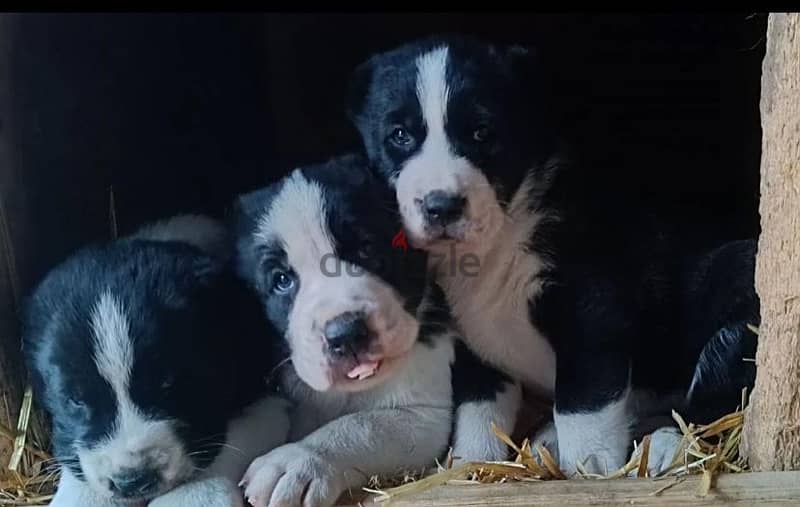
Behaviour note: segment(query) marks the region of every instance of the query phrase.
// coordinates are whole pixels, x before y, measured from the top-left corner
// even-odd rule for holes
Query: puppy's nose
[[[339,355],[352,354],[364,349],[368,345],[369,339],[369,330],[363,313],[359,312],[346,312],[330,320],[325,324],[324,333],[330,349],[335,354]]]
[[[426,220],[432,224],[445,226],[457,220],[462,216],[466,203],[466,199],[460,195],[454,194],[450,194],[440,190],[436,190],[427,194],[423,199],[422,206],[422,210]]]
[[[159,475],[155,470],[149,469],[144,469],[140,470],[131,470],[111,478],[110,488],[115,495],[125,498],[135,498],[147,496],[149,494],[155,492],[159,483]]]

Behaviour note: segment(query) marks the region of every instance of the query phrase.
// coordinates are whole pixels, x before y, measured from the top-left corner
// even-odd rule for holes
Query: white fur
[[[505,212],[501,208],[494,190],[483,173],[465,158],[454,155],[444,128],[449,94],[446,71],[448,59],[448,47],[440,47],[420,56],[417,61],[417,96],[428,132],[418,154],[407,161],[395,182],[398,200],[410,240],[431,251],[431,263],[438,268],[438,280],[444,290],[471,349],[484,359],[544,396],[552,396],[555,382],[555,354],[548,341],[530,324],[529,303],[541,290],[536,276],[546,265],[537,255],[529,251],[528,244],[537,225],[543,217],[529,210],[530,194],[539,190],[530,175],[515,193]],[[458,240],[445,243],[428,243],[430,231],[416,202],[435,189],[466,196],[467,206],[464,217],[448,227],[446,232]],[[480,259],[477,276],[449,269],[467,254],[474,254]]]
[[[286,442],[289,434],[289,406],[285,399],[269,396],[259,400],[246,409],[242,415],[229,423],[225,440],[225,445],[212,463],[203,473],[202,477],[214,477],[219,476],[237,482],[252,460],[256,457]]]
[[[581,464],[588,473],[606,474],[618,470],[627,460],[627,451],[631,438],[632,413],[629,388],[618,399],[595,411],[560,414],[556,406],[554,413],[554,419],[557,436],[559,466],[568,474],[573,474],[577,469],[577,464]]]
[[[508,447],[494,433],[491,428],[492,423],[502,430],[509,434],[513,433],[522,398],[520,385],[512,383],[506,383],[502,392],[498,392],[496,400],[467,402],[458,407],[456,414],[456,421],[453,448],[453,457],[465,461],[499,461],[508,459]]]
[[[540,258],[528,250],[526,245],[541,217],[527,209],[528,196],[533,184],[527,179],[513,198],[502,226],[492,241],[485,247],[485,251],[477,251],[470,246],[457,243],[451,244],[449,253],[443,257],[432,256],[433,260],[439,259],[437,280],[445,291],[455,316],[471,349],[485,360],[518,379],[535,392],[548,397],[553,395],[555,383],[555,354],[549,342],[530,322],[529,303],[542,289],[536,275],[546,266]],[[467,276],[459,271],[449,270],[451,255],[460,258],[469,253],[477,254],[480,260],[477,276]]]
[[[163,493],[195,475],[195,468],[183,445],[173,422],[168,420],[156,420],[146,417],[134,403],[129,395],[129,383],[134,360],[132,338],[129,334],[128,318],[123,304],[109,292],[104,292],[100,297],[91,314],[91,325],[94,336],[94,359],[99,373],[110,385],[116,399],[117,417],[111,434],[98,444],[89,448],[76,444],[78,458],[87,482],[78,481],[67,472],[57,495],[59,499],[94,497],[105,503],[111,502],[110,479],[122,471],[139,468],[144,465],[157,468],[161,474]],[[185,486],[170,494],[169,498],[177,499],[183,495],[204,495],[210,491],[223,492],[215,478],[223,477],[233,485],[254,457],[284,442],[288,434],[288,417],[285,402],[270,397],[256,403],[230,424],[224,448],[203,476],[203,483],[197,493],[194,486]],[[174,505],[195,505],[188,501]],[[85,504],[90,507],[94,505],[87,500]]]
[[[179,215],[144,226],[130,236],[131,239],[141,239],[155,241],[176,241],[186,243],[197,247],[209,254],[219,257],[227,257],[228,251],[225,229],[221,223],[207,216],[192,214]]]
[[[385,475],[400,471],[431,466],[446,448],[451,425],[452,400],[449,364],[454,356],[452,340],[443,337],[432,347],[421,344],[414,345],[409,359],[390,379],[368,390],[353,392],[321,392],[310,389],[291,371],[286,372],[283,382],[289,395],[299,402],[292,418],[292,443],[278,448],[253,462],[244,477],[245,495],[255,507],[270,505],[303,505],[307,507],[325,507],[331,505],[346,489],[361,486],[374,474]]]
[[[266,397],[250,406],[241,416],[230,423],[228,429],[224,447],[209,467],[200,474],[196,479],[178,487],[152,501],[148,507],[193,507],[199,505],[214,507],[238,507],[244,505],[242,492],[237,484],[242,475],[254,458],[281,445],[286,441],[289,429],[288,406],[285,400],[274,397]]]
[[[113,501],[108,497],[99,494],[85,482],[76,478],[68,469],[64,468],[61,472],[58,488],[54,496],[49,505],[52,507],[121,507],[121,504]]]
[[[267,214],[261,219],[257,233],[258,239],[266,243],[276,239],[283,245],[288,262],[299,279],[299,287],[290,310],[288,336],[292,351],[292,362],[300,377],[313,388],[322,391],[333,389],[344,390],[365,389],[379,382],[404,360],[417,337],[418,325],[414,317],[403,310],[402,301],[391,287],[378,278],[334,256],[335,250],[326,222],[326,205],[320,185],[306,179],[300,171],[295,171],[286,181]],[[346,372],[355,366],[349,357],[334,360],[327,353],[327,345],[324,335],[325,323],[346,312],[364,312],[369,329],[376,337],[366,353],[372,360],[382,359],[382,364],[376,375],[366,380],[354,380],[347,377]],[[329,269],[331,263],[339,263],[341,270],[337,276],[331,276]]]
[[[131,400],[129,393],[129,382],[134,360],[132,338],[129,334],[129,327],[125,308],[119,300],[109,292],[104,292],[100,297],[91,314],[91,325],[94,336],[94,359],[99,373],[110,385],[116,399],[117,417],[111,434],[97,445],[87,448],[77,443],[77,455],[87,481],[100,493],[111,496],[110,479],[115,475],[125,470],[138,468],[145,464],[159,468],[163,484],[170,486],[188,477],[192,471],[192,464],[185,452],[171,421],[153,420],[146,417]]]
[[[244,503],[241,491],[234,482],[227,478],[218,476],[212,476],[183,484],[163,495],[149,502],[148,507],[243,507]]]
[[[289,429],[288,408],[285,400],[273,397],[266,397],[253,404],[229,424],[224,447],[208,468],[188,481],[162,494],[149,503],[149,507],[193,507],[200,505],[211,507],[238,507],[242,505],[242,492],[237,486],[237,482],[253,458],[286,442]],[[67,469],[62,469],[59,485],[51,505],[57,507],[142,507],[135,504],[114,501],[108,495],[100,493],[88,483],[78,479]]]
[[[448,49],[445,45],[422,55],[416,60],[417,76],[416,91],[427,133],[419,152],[405,163],[395,182],[398,202],[410,240],[413,244],[424,246],[443,232],[466,243],[478,243],[486,241],[486,236],[499,227],[503,214],[497,202],[495,192],[482,172],[472,165],[468,159],[455,155],[445,132],[445,126],[449,93],[446,74],[448,58]],[[421,203],[428,193],[439,190],[448,194],[464,196],[467,200],[464,216],[444,228],[428,223],[422,213]]]
[[[678,454],[683,437],[682,433],[675,426],[665,426],[658,429],[651,434],[650,444],[648,454],[648,475],[652,477],[656,476],[668,470]],[[640,454],[642,450],[641,444],[632,452],[632,457]]]
[[[94,337],[94,359],[99,373],[111,386],[119,401],[124,402],[129,401],[127,395],[129,381],[134,358],[128,323],[124,308],[119,300],[109,292],[104,292],[100,296],[91,313],[91,325]]]

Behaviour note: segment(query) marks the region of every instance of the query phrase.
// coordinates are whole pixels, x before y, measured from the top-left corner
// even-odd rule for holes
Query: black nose
[[[462,216],[466,203],[466,199],[458,195],[449,194],[438,189],[427,194],[424,198],[422,204],[422,210],[426,218],[430,223],[440,225],[447,225],[457,220]]]
[[[324,333],[330,349],[334,354],[341,355],[358,352],[364,349],[368,343],[369,339],[369,331],[363,314],[359,312],[346,312],[332,319],[325,324]]]
[[[112,478],[110,486],[115,495],[125,498],[136,498],[145,496],[155,491],[159,483],[159,474],[154,470],[149,469],[128,471]]]

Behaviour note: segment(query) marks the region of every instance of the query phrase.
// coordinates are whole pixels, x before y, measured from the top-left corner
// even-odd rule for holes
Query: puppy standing
[[[455,359],[471,357],[466,347],[457,347],[448,306],[438,286],[427,284],[426,257],[422,251],[409,250],[395,237],[401,226],[389,188],[371,177],[361,157],[345,156],[320,165],[298,169],[274,185],[241,197],[237,206],[238,265],[240,273],[260,296],[265,312],[284,337],[291,364],[282,371],[280,383],[293,402],[291,442],[254,461],[243,480],[251,505],[323,506],[332,504],[344,490],[365,484],[369,477],[431,466],[446,451],[451,428],[454,380],[459,399],[482,399],[482,393],[470,387],[505,377],[473,357],[473,379],[450,371]],[[456,428],[478,453],[493,454],[505,446],[492,434],[481,440],[466,427]],[[499,417],[494,420],[503,427],[514,422]]]
[[[757,303],[752,284],[752,244],[732,245],[727,252],[684,252],[675,241],[663,240],[663,231],[610,201],[589,193],[588,207],[566,176],[550,121],[549,104],[535,59],[520,47],[501,48],[462,37],[422,39],[373,57],[355,70],[347,106],[375,171],[393,186],[410,242],[446,259],[438,265],[439,279],[469,345],[478,355],[533,390],[555,399],[554,427],[561,467],[571,474],[582,461],[589,471],[600,473],[616,469],[626,461],[635,417],[648,412],[643,396],[665,401],[672,395],[686,396],[703,348],[722,334],[734,351],[752,350],[753,344],[744,324],[757,322]],[[478,277],[444,276],[441,270],[470,252],[480,259]],[[714,366],[733,373],[740,369],[734,354]],[[714,300],[700,300],[698,293],[708,293]],[[739,378],[730,377],[728,386],[738,386]]]
[[[289,431],[285,402],[268,395],[263,379],[271,368],[272,353],[263,339],[265,323],[258,307],[226,268],[225,235],[220,225],[204,217],[182,216],[145,228],[133,237],[82,249],[51,271],[34,291],[26,305],[23,332],[24,350],[37,396],[51,417],[54,454],[61,467],[61,480],[51,505],[59,507],[108,507],[117,506],[192,507],[199,505],[226,507],[242,505],[242,496],[235,484],[252,458],[284,442]]]

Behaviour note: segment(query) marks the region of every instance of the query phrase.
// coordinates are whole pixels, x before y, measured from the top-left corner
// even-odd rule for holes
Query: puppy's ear
[[[373,79],[377,64],[375,55],[356,67],[350,76],[347,88],[345,100],[345,108],[348,117],[358,128],[363,119],[364,108],[366,101]]]
[[[247,231],[239,229],[241,228],[250,230],[257,220],[261,216],[266,212],[275,196],[279,192],[282,182],[280,181],[266,187],[243,194],[236,197],[233,203],[230,219],[232,225],[237,236]]]
[[[259,252],[256,244],[255,233],[259,220],[267,213],[272,202],[282,186],[282,180],[263,188],[240,195],[234,200],[229,218],[229,229],[232,233],[235,244],[235,268],[239,275],[252,284],[256,283],[255,269],[259,261]]]
[[[324,163],[303,168],[303,173],[308,177],[326,186],[339,187],[345,185],[354,189],[360,189],[368,186],[373,183],[373,176],[369,168],[368,161],[365,156],[359,153],[348,153],[330,159]]]

